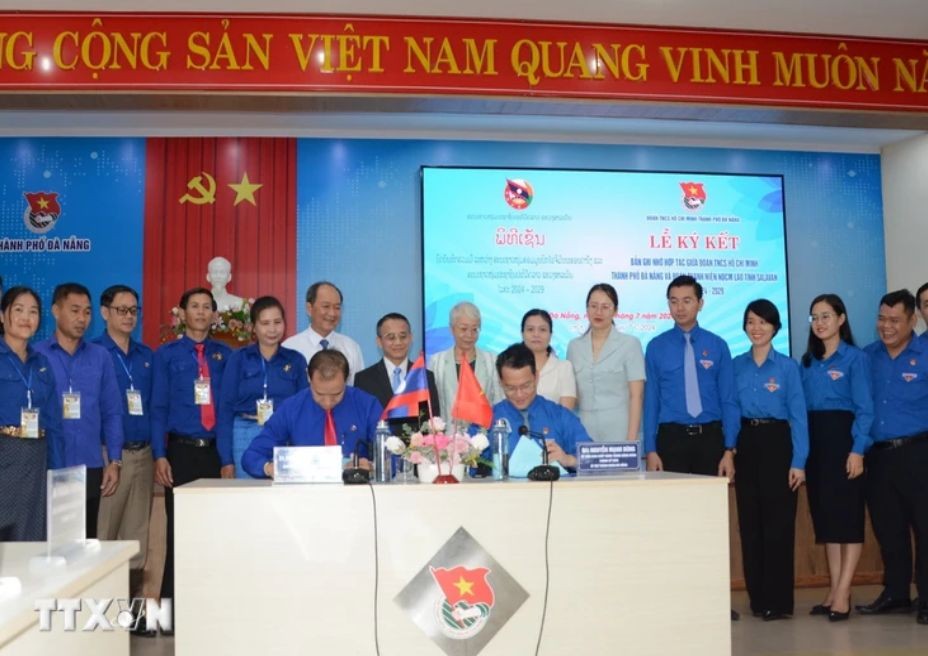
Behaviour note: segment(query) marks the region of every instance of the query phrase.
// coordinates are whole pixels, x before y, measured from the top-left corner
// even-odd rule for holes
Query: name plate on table
[[[298,446],[296,447],[275,447],[273,452],[274,466],[274,483],[341,483],[343,467],[342,448],[338,446],[326,446],[318,447]]]
[[[626,441],[622,442],[605,442],[581,443],[577,445],[577,476],[610,475],[628,471],[637,471],[640,467],[640,443],[633,441]]]

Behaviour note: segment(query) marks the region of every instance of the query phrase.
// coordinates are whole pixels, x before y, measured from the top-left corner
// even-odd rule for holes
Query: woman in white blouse
[[[592,438],[597,441],[638,440],[641,424],[645,374],[644,358],[640,340],[620,332],[612,324],[618,308],[618,296],[614,286],[604,283],[592,286],[587,296],[587,313],[590,324],[586,333],[570,342],[568,346],[567,359],[573,364],[578,388],[578,413],[583,424]]]
[[[523,342],[533,353],[535,357],[536,371],[539,372],[537,388],[538,394],[569,409],[573,409],[577,402],[576,384],[573,367],[569,361],[559,360],[550,345],[553,323],[549,313],[541,309],[531,309],[523,316],[521,326]]]

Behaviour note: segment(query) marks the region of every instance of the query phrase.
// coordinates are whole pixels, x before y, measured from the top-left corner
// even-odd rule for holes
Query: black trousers
[[[214,443],[206,447],[199,447],[178,443],[169,439],[167,447],[167,459],[171,465],[174,487],[203,478],[220,478],[220,460]],[[173,488],[165,488],[165,506],[167,522],[166,539],[166,555],[161,590],[161,598],[174,598],[174,515]]]
[[[884,586],[886,594],[895,598],[908,598],[913,568],[911,533],[914,529],[916,550],[915,577],[919,598],[923,601],[928,600],[928,441],[921,440],[897,448],[887,449],[872,448],[866,459],[867,469],[866,488],[868,505],[875,534],[879,543],[884,567]]]
[[[103,468],[92,468],[88,467],[86,471],[86,514],[85,521],[86,539],[97,538],[97,531],[99,510],[101,498],[101,491]]]
[[[660,424],[657,436],[657,452],[662,461],[665,471],[716,476],[718,472],[718,465],[724,453],[724,438],[720,421],[700,425],[699,430],[689,429],[685,425],[668,423]]]
[[[769,611],[792,614],[794,606],[794,549],[797,494],[789,489],[788,478],[792,457],[792,445],[789,425],[786,421],[752,426],[743,422],[738,441],[738,449],[735,458],[736,472],[735,485],[744,575],[752,612]]]

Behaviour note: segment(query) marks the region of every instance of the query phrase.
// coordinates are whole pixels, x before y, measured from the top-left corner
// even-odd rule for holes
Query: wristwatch
[[[110,460],[110,464],[114,464],[118,467],[121,468],[122,466],[122,461],[120,460]]]

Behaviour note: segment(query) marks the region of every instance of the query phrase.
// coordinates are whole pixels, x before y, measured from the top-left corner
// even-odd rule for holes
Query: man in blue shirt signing
[[[646,350],[646,380],[644,410],[644,442],[648,470],[726,476],[731,480],[734,475],[733,451],[740,426],[740,412],[735,392],[733,368],[729,348],[723,339],[699,326],[696,318],[703,305],[703,288],[692,276],[677,276],[667,288],[668,305],[676,326],[652,339]]]
[[[916,585],[919,597],[918,624],[928,624],[928,486],[928,348],[928,342],[915,336],[915,297],[906,289],[886,294],[881,300],[877,323],[879,340],[864,348],[871,361],[871,376],[874,399],[874,419],[871,430],[872,446],[866,458],[866,495],[874,532],[879,543],[884,564],[884,588],[876,600],[869,604],[856,607],[860,613],[868,615],[911,611],[910,589],[913,567],[911,532],[914,532]]]
[[[383,408],[375,397],[361,390],[347,385],[349,374],[349,361],[342,352],[332,349],[317,351],[308,364],[309,389],[305,389],[283,401],[242,456],[242,464],[246,472],[257,478],[274,478],[273,451],[275,446],[340,446],[344,457],[349,458],[357,451],[360,468],[371,469],[366,445],[373,437]]]
[[[505,398],[493,407],[493,422],[504,418],[511,428],[509,440],[509,453],[513,454],[520,440],[525,438],[519,434],[518,427],[525,426],[529,434],[543,436],[550,462],[556,462],[566,468],[575,468],[577,463],[576,453],[576,443],[593,441],[576,415],[562,406],[537,394],[538,373],[536,369],[534,353],[522,342],[512,345],[499,354],[496,361],[496,366]],[[512,476],[525,476],[527,472],[511,472]]]

